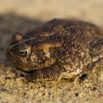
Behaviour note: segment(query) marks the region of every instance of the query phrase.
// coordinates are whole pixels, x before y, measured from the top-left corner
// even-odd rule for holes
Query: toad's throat
[[[18,64],[18,62],[14,63],[19,69],[24,71],[27,72],[37,70],[46,68],[50,67],[55,64],[56,60],[53,58],[50,59],[45,61],[46,62],[41,64],[35,63],[32,62],[32,63],[23,64],[19,62]]]

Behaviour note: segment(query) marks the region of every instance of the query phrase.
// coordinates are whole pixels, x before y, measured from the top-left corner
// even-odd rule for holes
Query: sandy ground
[[[83,20],[92,22],[101,26],[103,26],[103,19],[102,21],[103,15],[103,0],[50,0],[22,0],[20,1],[16,0],[12,0],[10,3],[10,0],[0,0],[0,55],[0,103],[103,103],[103,68],[94,68],[93,71],[88,72],[88,74],[86,78],[82,78],[82,80],[78,78],[74,81],[63,80],[59,81],[47,82],[41,83],[29,82],[23,77],[18,74],[14,67],[10,64],[6,58],[5,53],[8,46],[10,42],[10,40],[12,36],[16,31],[23,32],[30,30],[41,24],[43,22],[49,20],[53,18],[77,18]]]

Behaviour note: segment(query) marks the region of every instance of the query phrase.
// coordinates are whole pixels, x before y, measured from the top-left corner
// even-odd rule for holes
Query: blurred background
[[[30,20],[31,18],[33,19],[48,20],[54,18],[78,18],[84,20],[88,20],[94,22],[96,22],[98,24],[103,25],[103,21],[102,23],[101,20],[103,17],[103,0],[0,0],[0,14],[7,14],[12,13],[20,16],[29,18]]]
[[[94,23],[98,25],[103,26],[103,0],[0,0],[0,62],[4,62],[6,60],[5,57],[5,52],[12,36],[15,32],[24,32],[30,30],[34,28],[43,22],[45,22],[54,18],[64,18],[69,19],[74,18],[79,19],[84,21],[88,21]]]

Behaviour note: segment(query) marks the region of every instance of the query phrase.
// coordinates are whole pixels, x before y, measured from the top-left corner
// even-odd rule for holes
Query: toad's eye
[[[27,56],[27,50],[20,50],[19,53],[20,56],[25,57]]]

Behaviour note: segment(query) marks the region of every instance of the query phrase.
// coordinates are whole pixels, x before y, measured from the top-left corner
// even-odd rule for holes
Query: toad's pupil
[[[19,51],[19,55],[25,57],[27,55],[27,51]]]

